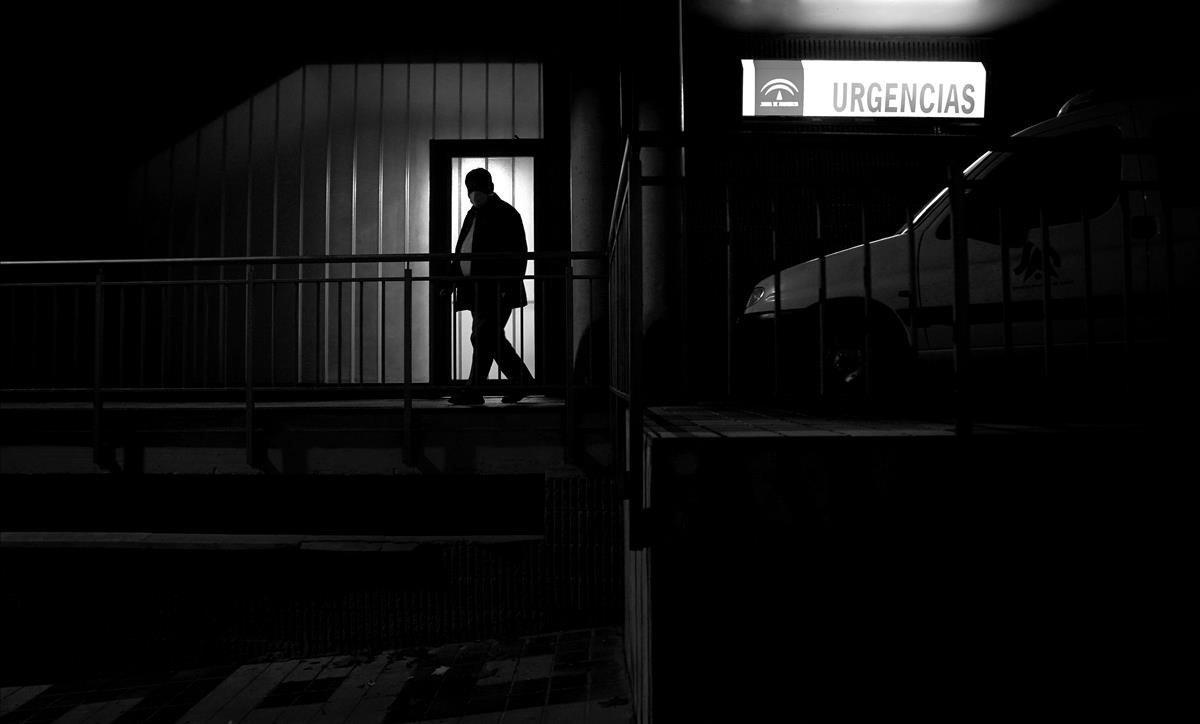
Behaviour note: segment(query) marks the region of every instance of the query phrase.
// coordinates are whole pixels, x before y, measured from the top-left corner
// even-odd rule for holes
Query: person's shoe
[[[450,395],[448,399],[449,404],[454,405],[467,405],[476,406],[485,404],[484,397],[478,391],[462,390]]]
[[[501,402],[505,404],[515,404],[519,402],[527,396],[526,393],[513,391],[503,396]],[[525,375],[519,384],[523,386],[531,386],[535,384],[533,376]]]

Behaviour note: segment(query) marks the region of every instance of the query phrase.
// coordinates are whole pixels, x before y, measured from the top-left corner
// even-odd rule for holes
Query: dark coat
[[[501,308],[510,309],[526,306],[527,300],[523,278],[527,264],[525,258],[503,259],[477,259],[471,259],[470,276],[455,282],[455,298],[454,307],[456,311],[475,310],[476,300],[498,300]],[[496,194],[492,199],[481,207],[473,207],[467,212],[454,252],[460,254],[468,230],[474,227],[471,253],[494,253],[501,252],[524,254],[528,252],[526,238],[520,213]],[[458,259],[451,263],[451,273],[456,276],[463,276]],[[484,276],[506,276],[510,279],[498,280],[471,279]]]

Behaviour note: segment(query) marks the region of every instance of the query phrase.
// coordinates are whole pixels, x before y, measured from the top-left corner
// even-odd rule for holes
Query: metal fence
[[[1197,335],[1185,325],[1196,310],[1197,202],[1186,149],[1155,140],[1132,141],[1101,132],[1059,137],[1019,137],[1003,139],[806,136],[731,138],[679,137],[689,151],[685,214],[676,261],[683,286],[684,337],[705,356],[680,355],[681,377],[695,381],[684,398],[759,403],[816,412],[948,417],[966,435],[981,414],[1000,421],[1088,420],[1099,414],[1132,422],[1167,396],[1195,390],[1188,367],[1196,361]],[[610,228],[613,370],[628,364],[628,377],[615,376],[612,389],[617,419],[631,426],[648,399],[639,392],[641,325],[638,149],[643,137],[628,142]],[[873,177],[869,163],[844,164],[839,173],[802,160],[821,153],[902,158]],[[766,150],[763,158],[747,160],[749,147]],[[638,465],[626,449],[627,466]],[[628,441],[628,428],[615,441]]]
[[[643,328],[642,287],[642,257],[641,148],[636,137],[628,136],[624,147],[607,238],[609,277],[609,383],[614,471],[623,481],[623,496],[633,507],[629,514],[636,519],[642,475],[640,438],[645,401],[641,387],[642,373],[641,357]]]
[[[244,401],[247,461],[255,462],[255,402],[264,399],[302,399],[330,391],[343,397],[354,392],[403,400],[405,415],[405,450],[411,459],[413,398],[438,397],[462,385],[447,372],[438,383],[426,368],[423,380],[414,375],[414,354],[433,359],[429,349],[417,349],[418,329],[428,336],[429,317],[416,313],[415,295],[438,296],[462,278],[437,271],[453,258],[485,260],[514,254],[387,254],[346,256],[75,260],[0,262],[0,302],[7,311],[3,332],[3,393],[8,397],[88,396],[93,406],[93,441],[97,457],[104,455],[104,401],[146,395],[174,401],[194,394],[205,400],[232,399]],[[604,257],[597,253],[537,252],[522,255],[535,263],[535,272],[519,277],[473,277],[474,282],[529,279],[538,295],[564,299],[566,314],[544,314],[539,306],[540,339],[566,339],[565,344],[518,350],[540,356],[542,367],[533,384],[507,383],[502,390],[559,397],[572,405],[576,386],[598,378],[591,370],[575,375],[573,315],[577,289],[588,290],[578,298],[593,300],[592,289],[605,275],[575,273],[575,262]],[[399,337],[399,361],[388,361],[388,344],[365,350],[364,308],[375,304],[379,337]],[[514,315],[516,344],[523,346],[523,315]],[[283,266],[306,271],[283,279],[277,272]],[[340,265],[350,269],[335,276],[329,270]],[[367,373],[366,360],[373,356],[374,374]],[[320,313],[300,314],[306,305]],[[564,424],[575,424],[570,409]]]
[[[892,231],[869,230],[869,219],[882,211],[865,200],[843,209],[841,244],[830,245],[826,226],[835,209],[815,190],[786,225],[777,211],[782,198],[804,198],[806,188],[759,190],[770,209],[766,241],[769,272],[760,283],[742,281],[728,305],[738,319],[725,343],[733,359],[727,371],[731,391],[836,408],[858,405],[911,413],[951,412],[961,433],[969,432],[978,414],[1044,419],[1087,418],[1100,407],[1138,415],[1130,405],[1151,402],[1169,388],[1143,384],[1149,380],[1179,379],[1196,338],[1181,324],[1195,279],[1196,203],[1144,172],[1168,150],[1129,141],[1016,138],[995,145],[978,163],[983,175],[945,165],[946,188],[919,211],[902,197],[903,215],[882,209]],[[753,267],[755,234],[731,222],[731,280],[739,263]],[[781,241],[798,241],[798,228],[811,227],[817,253],[785,261]],[[770,380],[749,391],[746,381]],[[746,375],[753,365],[770,374]],[[857,214],[859,228],[846,233]]]

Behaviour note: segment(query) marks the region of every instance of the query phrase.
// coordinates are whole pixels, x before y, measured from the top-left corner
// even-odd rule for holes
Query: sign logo
[[[769,97],[773,92],[775,95],[774,99],[761,101],[759,106],[764,108],[777,107],[799,107],[799,102],[795,100],[782,100],[785,92],[794,99],[799,90],[793,82],[784,78],[775,78],[768,81],[759,91],[760,95]]]

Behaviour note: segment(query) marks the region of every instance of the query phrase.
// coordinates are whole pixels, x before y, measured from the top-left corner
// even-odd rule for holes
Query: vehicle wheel
[[[840,329],[827,344],[825,352],[825,387],[826,395],[838,399],[852,400],[864,397],[867,374],[866,365],[866,351],[861,332],[857,334],[846,334]]]
[[[827,397],[840,402],[855,403],[868,402],[887,403],[900,401],[911,386],[912,358],[903,329],[882,312],[872,314],[871,325],[870,357],[869,362],[862,315],[860,307],[857,314],[839,314],[826,320],[830,330],[825,349],[825,389]]]

